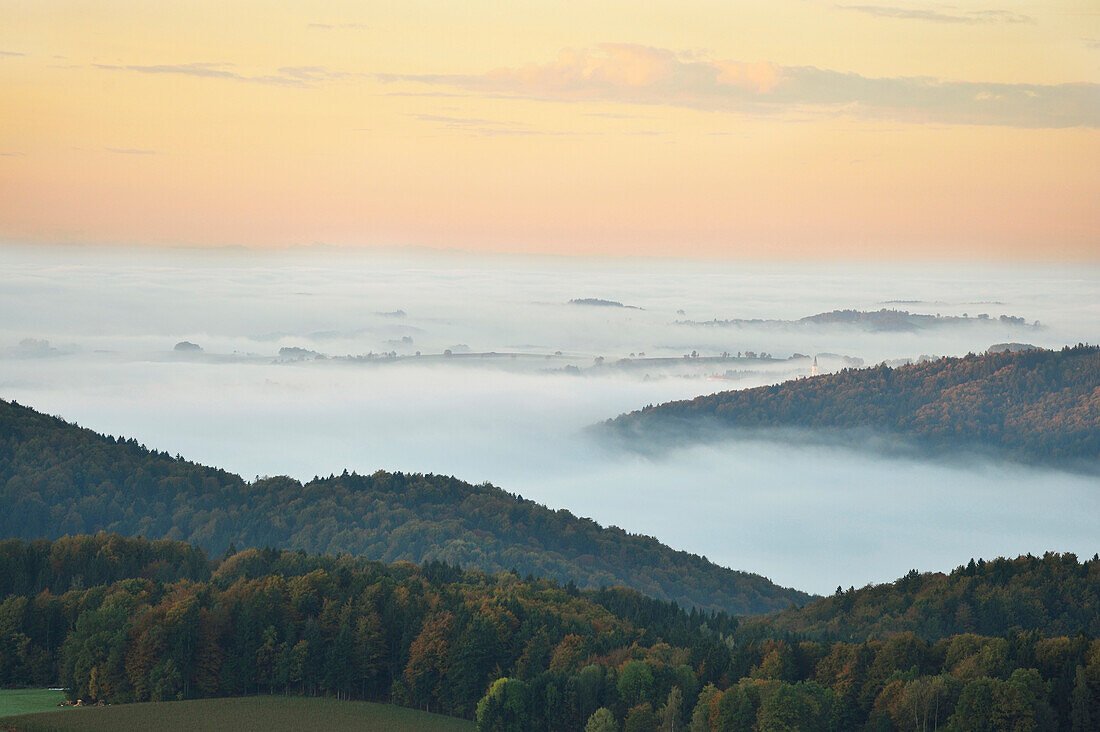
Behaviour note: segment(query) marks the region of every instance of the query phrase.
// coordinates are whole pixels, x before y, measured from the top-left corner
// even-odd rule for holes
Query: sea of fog
[[[1050,347],[1100,340],[1100,269],[1079,265],[777,263],[580,259],[494,256],[424,250],[348,251],[314,247],[277,251],[0,246],[0,398],[13,399],[102,432],[135,437],[146,445],[251,476],[287,474],[304,479],[349,469],[367,473],[379,469],[447,473],[472,482],[487,481],[547,505],[645,534],[734,568],[758,572],[780,583],[819,593],[896,578],[911,569],[948,570],[972,558],[1067,550],[1090,556],[1099,549],[1100,493],[1094,477],[987,462],[923,461],[805,443],[797,434],[784,442],[726,442],[639,455],[595,440],[588,425],[648,404],[808,375],[815,355],[821,369],[982,351],[995,342],[1023,342]],[[838,309],[885,309],[972,319],[903,332],[767,323],[732,326],[685,324],[734,319],[790,320]],[[630,307],[569,303],[585,298],[614,301]],[[176,351],[182,341],[202,348]]]

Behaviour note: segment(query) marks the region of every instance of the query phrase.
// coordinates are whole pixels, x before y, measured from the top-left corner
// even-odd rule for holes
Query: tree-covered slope
[[[599,729],[729,732],[765,730],[899,730],[944,729],[1087,730],[1100,715],[1100,645],[1086,625],[1060,624],[1063,616],[1095,615],[1096,559],[1082,566],[1070,556],[1001,560],[959,569],[949,585],[969,585],[975,595],[992,586],[1035,588],[1036,612],[1048,619],[1025,631],[1001,621],[987,626],[987,633],[951,632],[934,638],[889,629],[853,641],[811,636],[765,621],[683,609],[624,588],[582,591],[547,580],[463,570],[442,563],[385,565],[360,558],[251,548],[207,562],[202,552],[186,544],[102,534],[32,542],[0,541],[0,578],[16,578],[0,588],[0,686],[63,686],[73,698],[116,703],[266,694],[289,694],[383,701],[477,720],[478,730],[504,732]],[[938,590],[928,577],[916,574],[883,589],[884,594],[912,593],[916,616]],[[992,612],[976,603],[974,613]]]
[[[1100,348],[1081,345],[1056,351],[1034,350],[948,358],[896,368],[881,366],[795,380],[772,386],[727,392],[659,405],[621,416],[604,424],[611,433],[632,441],[640,437],[694,439],[714,434],[715,427],[757,430],[796,428],[815,431],[822,437],[848,435],[900,436],[921,447],[935,449],[967,449],[998,454],[1022,461],[1049,463],[1090,470],[1100,467]]]
[[[308,555],[303,552],[248,549],[207,563],[199,550],[185,544],[101,534],[32,542],[0,541],[0,577],[20,577],[0,589],[0,685],[64,686],[73,698],[119,703],[268,693],[288,693],[390,701],[420,709],[470,718],[492,682],[502,676],[535,680],[556,687],[557,703],[544,693],[539,697],[539,723],[521,729],[579,729],[598,706],[617,704],[616,677],[609,671],[634,658],[648,677],[646,695],[668,694],[673,684],[692,695],[700,683],[720,682],[732,662],[724,639],[738,622],[724,613],[706,613],[643,597],[629,589],[582,591],[547,580],[463,570],[441,563],[387,565],[350,556]]]
[[[529,501],[487,484],[472,485],[451,477],[381,472],[366,476],[345,473],[302,483],[284,476],[247,482],[237,475],[148,450],[134,441],[103,436],[17,404],[0,401],[0,536],[32,539],[101,531],[188,541],[219,555],[232,543],[238,548],[268,546],[314,552],[349,553],[389,562],[441,560],[487,571],[516,570],[588,587],[627,585],[651,596],[700,607],[744,614],[772,611],[808,601],[810,595],[775,585],[761,576],[722,568],[697,555],[670,549],[651,537],[635,535]]]
[[[895,582],[845,590],[839,587],[833,596],[822,598],[803,607],[745,621],[744,631],[750,634],[796,633],[802,636],[850,641],[887,637],[908,631],[929,641],[969,632],[996,637],[1011,632],[1039,632],[1045,635],[1100,634],[1100,557],[1079,562],[1076,555],[1049,553],[1041,557],[1021,556],[1015,559],[973,560],[948,574],[911,572]]]

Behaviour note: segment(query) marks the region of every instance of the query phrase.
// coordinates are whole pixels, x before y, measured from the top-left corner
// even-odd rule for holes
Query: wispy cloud
[[[1083,41],[1088,48],[1095,50],[1100,50],[1100,38],[1084,38]]]
[[[977,18],[985,22],[1000,22],[1014,24],[1033,24],[1036,22],[1034,18],[1026,15],[1019,14],[1004,10],[979,10],[977,11],[970,11],[969,15]]]
[[[242,82],[297,87],[312,87],[324,82],[344,78],[351,75],[344,72],[332,71],[324,67],[316,66],[297,66],[280,67],[276,73],[255,75],[243,74],[235,70],[234,64],[224,63],[194,62],[196,63],[149,65],[118,65],[92,64],[97,69],[134,72],[146,74],[162,74],[177,75]]]
[[[288,66],[278,68],[278,74],[283,77],[300,81],[309,85],[319,84],[323,82],[347,78],[356,75],[352,73],[330,70],[322,66]]]
[[[23,157],[25,153],[19,152],[0,152],[0,157]]]
[[[1004,23],[1035,23],[1031,17],[1002,10],[981,10],[959,13],[950,13],[932,10],[891,6],[869,5],[836,5],[840,9],[858,12],[882,18],[926,21],[939,23],[960,24]]]
[[[106,147],[105,151],[117,154],[134,155],[153,155],[157,154],[157,151],[148,149],[124,148],[118,148]]]
[[[0,56],[9,57],[22,57],[27,55],[21,52],[4,51],[0,50]]]
[[[553,61],[516,68],[503,68],[476,75],[430,74],[379,74],[375,77],[385,83],[406,82],[486,94],[554,101],[664,105],[710,111],[768,114],[810,112],[896,119],[904,122],[993,125],[1042,128],[1100,125],[1100,85],[1089,83],[1046,85],[951,81],[925,77],[874,78],[811,67],[705,59],[695,55],[638,45],[604,44],[592,49],[564,51]]]

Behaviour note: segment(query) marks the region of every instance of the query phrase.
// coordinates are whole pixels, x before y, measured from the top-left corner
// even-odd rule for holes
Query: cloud
[[[279,74],[286,78],[297,80],[309,85],[340,79],[347,78],[354,75],[347,72],[333,71],[321,66],[288,66],[278,68]]]
[[[950,81],[926,77],[875,78],[806,66],[800,67],[710,59],[647,46],[622,44],[603,44],[591,49],[562,51],[554,61],[517,68],[501,68],[478,75],[421,74],[376,74],[382,83],[410,82],[480,93],[550,101],[618,103],[683,107],[706,111],[769,114],[811,112],[894,119],[904,122],[991,125],[1037,128],[1100,126],[1100,85],[1089,83],[1045,85]]]
[[[108,147],[104,149],[108,152],[117,154],[136,155],[156,155],[158,151],[146,149],[124,148],[114,148]]]
[[[13,57],[22,57],[27,55],[21,52],[0,51],[0,56]]]
[[[715,84],[734,89],[762,92],[772,89],[779,82],[779,66],[767,63],[749,64],[731,61],[707,62],[694,61],[687,55],[668,50],[629,44],[602,44],[595,50],[563,50],[555,62],[544,64],[530,64],[520,69],[501,69],[489,72],[487,79],[504,83],[539,86],[549,89],[589,93],[605,90],[654,89],[711,85]]]
[[[863,5],[837,5],[836,7],[882,18],[929,21],[931,22],[959,24],[1006,23],[1034,23],[1034,18],[1002,10],[987,10],[969,11],[960,15],[931,10],[916,9],[893,6]]]
[[[246,75],[233,70],[234,64],[201,62],[197,63],[153,65],[117,65],[93,64],[93,67],[104,70],[129,71],[147,74],[170,74],[253,83],[298,87],[313,87],[320,83],[351,76],[345,72],[332,71],[320,66],[308,66],[280,67],[275,74]]]
[[[1001,22],[1013,24],[1033,24],[1037,21],[1032,17],[1003,10],[981,10],[979,11],[970,11],[969,15],[976,18],[981,22]]]
[[[1100,38],[1084,38],[1083,41],[1088,48],[1095,50],[1100,50]]]

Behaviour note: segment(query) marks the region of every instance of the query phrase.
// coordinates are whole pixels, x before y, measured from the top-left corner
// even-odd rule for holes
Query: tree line
[[[815,639],[781,624],[747,623],[724,613],[690,610],[622,588],[588,590],[511,572],[469,572],[443,562],[385,564],[354,557],[249,548],[208,561],[200,549],[186,544],[101,534],[30,542],[0,541],[0,570],[5,596],[0,605],[0,685],[64,685],[75,698],[121,702],[267,693],[310,694],[377,700],[475,719],[481,730],[760,730],[1091,729],[1100,716],[1100,643],[1086,628],[1069,631],[1055,605],[1048,612],[1056,632],[1001,626],[987,634],[877,631],[860,640]],[[1085,565],[1091,594],[1096,592],[1096,560],[1078,565],[1069,555],[1052,555],[1036,561],[1061,565],[1075,577]],[[1017,560],[984,564],[1010,586],[1012,573],[1037,571]],[[1080,601],[1095,616],[1092,594]]]
[[[1012,559],[972,560],[948,573],[921,573],[914,569],[894,582],[858,588],[838,588],[834,594],[800,608],[793,608],[771,615],[745,619],[739,633],[791,631],[808,638],[852,641],[907,632],[930,640],[968,632],[994,636],[1010,630],[1038,631],[1046,635],[1086,633],[1100,637],[1100,555],[1082,562],[1074,554],[1049,552],[1040,557],[1028,555]]]

